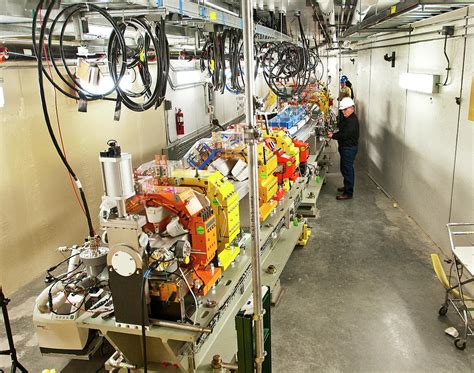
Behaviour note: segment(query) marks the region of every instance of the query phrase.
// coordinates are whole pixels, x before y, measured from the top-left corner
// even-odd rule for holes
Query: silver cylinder
[[[243,21],[243,30],[245,73],[245,88],[246,118],[249,128],[247,139],[248,143],[249,175],[249,195],[251,227],[251,255],[253,296],[255,327],[255,368],[257,373],[262,372],[262,363],[264,359],[263,318],[263,311],[261,277],[260,248],[260,230],[258,182],[258,165],[256,135],[258,133],[256,127],[253,107],[254,85],[254,52],[253,48],[254,32],[252,0],[242,0],[241,5]]]
[[[88,248],[81,252],[80,257],[86,268],[88,276],[93,277],[98,277],[107,264],[107,256],[109,249],[106,247],[99,247],[95,248]]]
[[[126,153],[122,153],[120,157],[100,157],[104,194],[104,195],[117,201],[117,205],[119,217],[126,217],[125,201],[129,198],[135,195],[133,175],[132,160],[131,154]]]

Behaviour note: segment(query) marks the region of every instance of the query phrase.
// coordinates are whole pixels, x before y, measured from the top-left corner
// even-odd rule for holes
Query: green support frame
[[[253,314],[245,314],[245,311],[241,310],[235,317],[235,321],[237,333],[238,345],[238,350],[237,354],[238,358],[238,373],[254,373],[255,350]],[[263,298],[263,306],[265,311],[263,323],[264,325],[264,346],[266,354],[262,367],[263,373],[272,373],[271,336],[271,299],[270,288],[268,287]]]

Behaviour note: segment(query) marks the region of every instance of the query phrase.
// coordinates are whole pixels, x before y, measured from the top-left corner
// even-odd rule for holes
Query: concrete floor
[[[429,253],[440,251],[410,218],[379,190],[359,168],[357,175],[355,198],[349,202],[335,200],[336,190],[343,182],[339,174],[330,174],[319,200],[320,216],[313,224],[315,233],[305,248],[295,250],[281,278],[281,283],[287,290],[279,306],[272,314],[272,350],[274,373],[298,372],[474,372],[474,339],[470,340],[465,351],[456,350],[452,338],[443,333],[446,327],[459,324],[453,310],[449,311],[447,317],[438,317],[438,311],[443,299],[443,291],[431,267]]]
[[[274,373],[299,372],[436,372],[453,371],[474,372],[474,339],[462,353],[455,348],[450,337],[444,334],[445,327],[459,324],[452,310],[445,319],[437,315],[444,293],[430,266],[429,253],[439,251],[413,221],[400,209],[392,207],[392,203],[368,178],[362,171],[358,169],[355,199],[339,203],[334,197],[341,180],[338,174],[330,174],[319,200],[320,218],[311,222],[314,234],[305,248],[295,250],[281,278],[286,291],[278,307],[273,310],[273,368]],[[94,372],[100,368],[105,358],[99,352],[93,361],[85,362],[41,356],[32,330],[31,315],[35,298],[43,287],[42,278],[14,294],[9,308],[20,360],[32,373],[47,368],[56,368],[58,372]],[[0,320],[0,350],[7,348],[3,327]],[[0,367],[9,368],[9,357],[0,356]]]

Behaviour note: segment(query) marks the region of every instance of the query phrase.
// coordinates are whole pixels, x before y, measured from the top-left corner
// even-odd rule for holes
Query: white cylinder
[[[71,255],[71,259],[69,259],[67,272],[71,277],[71,273],[79,266],[80,260],[79,254],[81,250],[80,248],[76,248],[72,250]]]
[[[135,195],[131,154],[123,153],[120,157],[114,158],[110,157],[101,157],[100,160],[102,168],[102,175],[104,191],[104,195],[113,199],[120,200],[124,200]]]

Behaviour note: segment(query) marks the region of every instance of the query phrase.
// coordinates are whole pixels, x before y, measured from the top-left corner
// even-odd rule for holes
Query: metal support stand
[[[248,124],[248,130],[246,134],[246,142],[248,146],[249,174],[249,191],[251,234],[252,237],[251,246],[252,281],[253,293],[254,315],[253,315],[255,335],[255,372],[262,373],[262,364],[265,358],[263,327],[263,314],[261,269],[260,254],[260,226],[259,209],[258,176],[257,142],[259,135],[259,129],[255,123],[253,103],[254,91],[254,52],[253,45],[254,39],[253,6],[251,0],[242,0],[241,5],[243,24],[244,57],[245,65],[245,86],[246,120]]]
[[[11,373],[16,372],[17,369],[23,372],[28,373],[27,369],[23,367],[19,361],[18,361],[15,348],[8,314],[7,306],[10,301],[11,300],[5,297],[0,285],[0,303],[2,310],[5,327],[7,337],[9,346],[9,350],[0,351],[0,355],[10,355],[12,363],[11,368]]]

